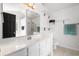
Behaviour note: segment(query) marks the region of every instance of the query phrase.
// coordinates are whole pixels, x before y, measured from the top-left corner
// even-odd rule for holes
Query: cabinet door
[[[40,56],[44,56],[48,55],[48,51],[47,44],[47,40],[44,40],[40,42]]]
[[[52,46],[53,43],[51,38],[47,38],[49,39],[46,39],[40,42],[40,55],[43,56],[49,55],[54,52],[51,51],[53,51]]]
[[[53,38],[52,40],[51,38],[47,40],[47,49],[48,55],[51,55],[53,52]]]
[[[8,56],[27,56],[27,50],[28,49],[25,48],[21,49],[17,51],[7,55]]]
[[[39,42],[38,42],[34,44],[28,48],[28,56],[39,56],[40,52],[39,47]]]

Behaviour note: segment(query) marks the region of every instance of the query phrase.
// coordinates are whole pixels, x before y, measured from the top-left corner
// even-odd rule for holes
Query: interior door
[[[4,21],[3,26],[3,38],[15,37],[16,35],[15,36],[16,28],[16,15],[11,14],[3,12],[3,17]]]

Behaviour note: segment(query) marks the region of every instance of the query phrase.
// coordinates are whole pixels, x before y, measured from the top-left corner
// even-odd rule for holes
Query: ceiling
[[[65,8],[69,8],[74,6],[79,5],[79,3],[45,3],[42,5],[46,6],[49,11],[49,13],[57,11]]]

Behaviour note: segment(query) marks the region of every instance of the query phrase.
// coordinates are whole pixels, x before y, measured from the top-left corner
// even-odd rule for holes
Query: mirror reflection
[[[38,34],[40,31],[40,15],[39,14],[29,10],[27,10],[27,35],[31,35]]]

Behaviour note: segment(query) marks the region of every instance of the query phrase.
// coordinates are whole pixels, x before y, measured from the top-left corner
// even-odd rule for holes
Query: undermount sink
[[[26,40],[31,40],[33,38],[30,36],[26,38],[28,39]]]
[[[26,45],[24,44],[20,45],[16,45],[16,50],[26,47]]]
[[[30,36],[26,39],[29,40],[35,40],[40,39],[40,35],[33,35],[31,36]]]

